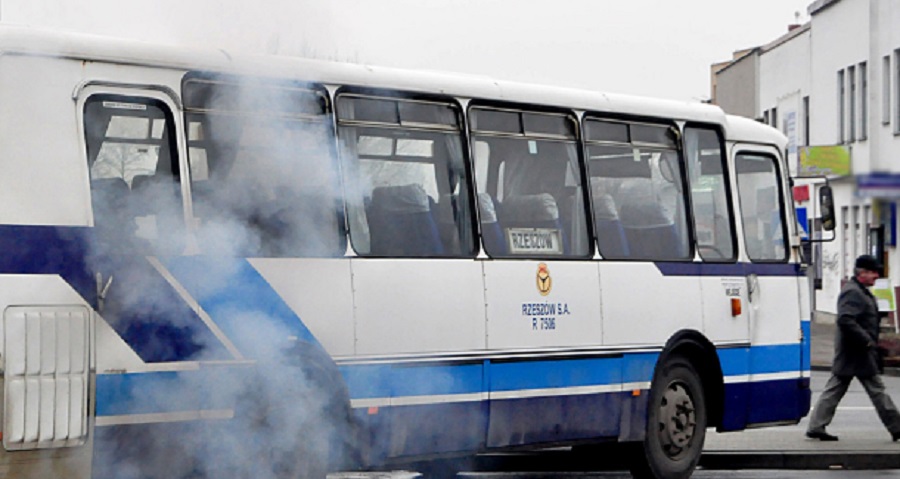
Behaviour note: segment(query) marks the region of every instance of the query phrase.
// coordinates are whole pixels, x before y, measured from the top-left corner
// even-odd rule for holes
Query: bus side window
[[[765,154],[739,153],[735,159],[739,200],[747,254],[751,261],[786,261],[787,254],[784,212],[780,185],[775,158]]]
[[[197,78],[185,80],[184,89],[193,212],[199,249],[206,253],[256,257],[340,257],[346,252],[345,235],[341,213],[338,169],[333,144],[334,133],[326,97],[322,90],[306,84],[258,82],[229,77]],[[229,241],[220,241],[226,235]]]
[[[728,184],[723,143],[717,131],[712,129],[688,126],[685,130],[685,146],[690,184],[694,223],[698,250],[701,258],[707,261],[732,261],[736,258],[731,201]]]
[[[548,114],[499,110],[477,107],[471,113],[475,132],[476,182],[481,213],[482,234],[485,250],[491,257],[585,257],[590,252],[578,154],[574,131],[576,124],[573,117],[563,114]]]
[[[351,241],[354,249],[359,255],[383,257],[474,257],[474,243],[469,203],[468,180],[462,143],[460,115],[456,106],[450,103],[391,97],[373,97],[347,93],[338,96],[337,104],[339,129],[348,195],[347,200]]]
[[[180,253],[184,247],[183,238],[184,225],[179,184],[179,173],[177,155],[174,144],[172,115],[165,105],[155,100],[107,95],[97,95],[86,100],[84,117],[96,231],[107,252],[132,250],[145,251],[149,249],[170,253]]]
[[[614,121],[589,120],[585,123],[591,198],[594,214],[594,224],[600,252],[605,259],[640,260],[688,260],[690,249],[688,240],[681,170],[679,166],[675,131],[673,126],[637,124]]]

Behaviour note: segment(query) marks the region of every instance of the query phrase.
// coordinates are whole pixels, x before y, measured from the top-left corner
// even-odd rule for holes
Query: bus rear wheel
[[[631,463],[631,473],[638,478],[671,479],[682,479],[690,477],[698,462],[702,451],[707,424],[707,414],[703,388],[698,374],[690,362],[682,356],[674,356],[665,361],[657,370],[651,390],[645,439],[636,449]]]

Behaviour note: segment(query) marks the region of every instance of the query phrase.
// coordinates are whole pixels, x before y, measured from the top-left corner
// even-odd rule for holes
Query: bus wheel
[[[638,446],[632,465],[632,474],[637,478],[678,479],[690,477],[698,462],[702,451],[707,424],[707,415],[702,384],[697,373],[689,361],[681,356],[673,356],[658,369],[651,389],[645,440]]]

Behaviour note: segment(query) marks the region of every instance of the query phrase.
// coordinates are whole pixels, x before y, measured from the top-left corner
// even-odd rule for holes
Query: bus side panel
[[[63,307],[89,315],[79,328],[90,327],[90,305],[94,298],[93,280],[84,263],[89,241],[90,204],[87,191],[87,166],[81,159],[79,136],[72,92],[82,79],[79,62],[47,57],[7,56],[0,57],[0,163],[4,172],[0,177],[0,252],[0,310],[4,311],[3,322],[16,321],[8,312],[18,309],[32,335],[30,340],[12,327],[1,340],[0,355],[10,362],[6,345],[29,345],[30,353],[20,374],[9,362],[3,378],[4,395],[2,431],[9,449],[24,447],[36,449],[14,450],[0,449],[0,476],[19,479],[54,477],[84,478],[90,476],[93,427],[89,409],[78,413],[75,402],[86,387],[88,404],[92,401],[93,360],[83,379],[74,379],[71,363],[66,363],[66,347],[73,357],[93,358],[91,341],[84,342],[64,331],[77,325],[51,313],[54,308]],[[57,436],[76,433],[76,419],[86,428],[87,440],[77,446]],[[17,427],[10,422],[22,417],[21,407],[25,408],[25,443],[18,443]],[[11,390],[15,378],[26,383],[24,397]],[[68,421],[63,404],[70,403]],[[46,395],[48,388],[56,391]]]
[[[486,396],[481,393],[484,389],[484,361],[478,361],[470,364],[436,365],[401,364],[392,366],[390,374],[393,406],[390,411],[392,427],[389,436],[389,455],[394,457],[425,455],[464,451],[484,450],[488,416],[487,402],[482,400]],[[417,398],[428,397],[430,404],[416,404]]]
[[[595,265],[590,262],[537,261],[533,260],[509,261],[484,261],[485,290],[488,315],[488,348],[492,350],[532,348],[558,348],[578,346],[599,346],[602,342],[602,323],[600,319],[599,282]]]
[[[5,173],[0,179],[0,223],[67,226],[87,226],[91,218],[88,192],[87,165],[82,159],[77,121],[72,93],[82,79],[79,62],[39,57],[15,56],[1,56],[0,62],[0,105],[0,118],[6,119],[0,126],[0,147],[4,153],[0,157],[0,163]]]
[[[723,431],[741,430],[749,425],[769,423],[798,421],[807,412],[809,405],[809,379],[803,377],[797,372],[783,372],[778,365],[790,364],[799,354],[799,345],[771,345],[733,348],[719,348],[718,354],[725,381],[723,424],[719,429]]]
[[[308,259],[275,258],[271,259],[254,259],[250,262],[309,329],[318,342],[333,356],[343,356],[352,355],[355,349],[350,261],[343,259]]]
[[[482,350],[485,345],[484,295],[480,263],[472,260],[391,259],[360,258],[351,260],[356,324],[356,353],[360,355]]]
[[[570,359],[565,358],[540,360],[491,362],[490,423],[488,434],[488,447],[502,447],[546,443],[603,439],[642,440],[646,421],[647,398],[657,353]]]
[[[604,331],[604,345],[639,345],[662,346],[677,330],[690,329],[702,331],[703,315],[698,305],[702,304],[699,279],[695,276],[665,276],[657,264],[647,263],[602,261],[598,264],[601,276]],[[677,265],[680,263],[660,263],[660,265]]]

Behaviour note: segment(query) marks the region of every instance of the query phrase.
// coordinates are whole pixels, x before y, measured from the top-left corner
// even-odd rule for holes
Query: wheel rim
[[[665,390],[660,403],[658,421],[660,443],[665,454],[672,459],[678,459],[690,449],[696,428],[696,408],[691,393],[684,383],[678,382],[673,382]]]

